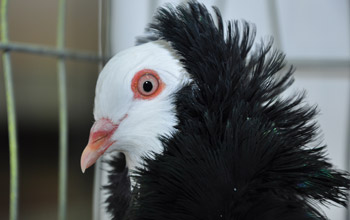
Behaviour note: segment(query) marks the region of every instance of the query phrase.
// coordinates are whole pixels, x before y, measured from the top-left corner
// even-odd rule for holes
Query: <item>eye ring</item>
[[[159,95],[163,89],[165,85],[160,78],[156,71],[149,69],[144,69],[136,73],[132,80],[131,87],[132,90],[134,94],[134,98],[137,99],[152,99]]]

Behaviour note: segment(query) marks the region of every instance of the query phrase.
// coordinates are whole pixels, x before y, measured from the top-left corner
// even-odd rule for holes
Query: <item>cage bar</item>
[[[350,172],[350,137],[348,134],[347,139],[347,150],[346,148],[347,153],[346,158],[347,158],[346,167],[348,172]],[[346,219],[350,219],[350,196],[349,195],[346,214]],[[348,1],[348,22],[350,19],[350,1]],[[350,129],[350,117],[348,117],[348,123],[347,130],[349,133]],[[348,63],[349,67],[350,65],[350,60]],[[348,194],[350,195],[350,191],[348,191]],[[350,95],[350,90],[349,93]],[[349,104],[350,106],[350,101]],[[349,49],[350,51],[350,48]],[[350,107],[349,108],[350,110]]]
[[[59,110],[59,170],[58,209],[58,220],[65,220],[67,213],[67,187],[68,165],[68,127],[67,106],[66,83],[66,70],[65,61],[63,57],[59,57],[57,65],[58,79],[58,88]],[[65,16],[66,0],[59,0],[58,13],[57,38],[57,50],[64,50],[65,34]]]
[[[0,50],[20,52],[40,55],[56,57],[68,59],[82,60],[84,61],[99,62],[108,59],[107,57],[103,57],[89,52],[81,51],[74,51],[67,49],[59,49],[47,46],[28,44],[25,43],[11,42],[6,43],[0,42]]]
[[[16,124],[15,101],[13,86],[10,52],[4,51],[2,56],[3,62],[3,67],[5,83],[6,97],[7,106],[8,128],[9,142],[10,164],[10,209],[9,220],[18,220],[18,184],[19,180],[18,155],[17,132]],[[7,18],[8,6],[8,0],[2,0],[1,5],[1,39],[2,43],[8,43],[8,22]]]

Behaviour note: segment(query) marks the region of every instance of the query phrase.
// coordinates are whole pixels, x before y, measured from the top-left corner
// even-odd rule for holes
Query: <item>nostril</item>
[[[106,138],[113,134],[115,131],[119,126],[119,124],[113,124],[111,120],[103,118],[104,119],[97,120],[92,127],[90,133],[89,142],[94,143]]]
[[[93,143],[95,143],[107,137],[108,137],[108,133],[104,134],[102,136],[98,137],[95,139],[93,137],[92,142]]]
[[[96,121],[95,122],[91,129],[91,132],[103,132],[110,133],[110,131],[115,130],[118,125],[120,124],[115,124],[109,119],[103,118]]]

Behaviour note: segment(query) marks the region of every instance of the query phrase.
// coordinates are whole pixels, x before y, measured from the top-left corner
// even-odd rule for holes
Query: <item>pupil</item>
[[[145,81],[143,84],[143,88],[145,92],[149,92],[152,91],[153,87],[152,83],[149,81]]]

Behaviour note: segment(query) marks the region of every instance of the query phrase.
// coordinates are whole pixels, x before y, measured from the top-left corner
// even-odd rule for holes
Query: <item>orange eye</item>
[[[141,76],[139,80],[138,81],[138,91],[141,95],[148,96],[153,94],[158,89],[159,83],[157,79],[154,75],[147,73],[145,75]]]
[[[136,73],[133,79],[132,80],[132,85],[131,83],[132,90],[134,93],[134,98],[141,99],[151,99],[155,97],[160,94],[160,93],[164,87],[164,83],[161,80],[158,74],[153,70],[148,69],[144,69]]]

